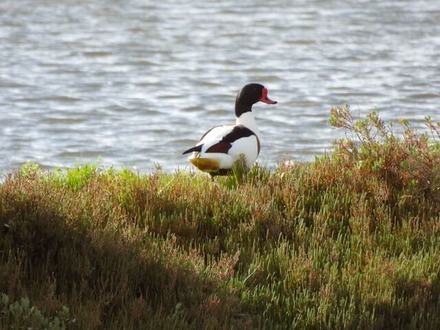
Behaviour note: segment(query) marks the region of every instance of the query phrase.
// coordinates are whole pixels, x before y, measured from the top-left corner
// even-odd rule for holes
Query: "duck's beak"
[[[260,99],[261,102],[268,104],[276,104],[277,102],[278,101],[271,100],[268,96],[268,92],[267,88],[263,88],[262,95]]]

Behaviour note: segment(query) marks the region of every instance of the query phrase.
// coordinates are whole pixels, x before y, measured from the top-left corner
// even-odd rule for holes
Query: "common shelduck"
[[[259,131],[252,111],[252,105],[260,101],[269,104],[275,104],[278,102],[271,100],[268,96],[268,89],[261,84],[253,83],[246,85],[238,92],[235,103],[235,109],[236,121],[235,125],[225,125],[213,127],[203,135],[198,143],[193,147],[183,152],[183,154],[192,153],[188,158],[191,163],[200,170],[208,173],[212,175],[223,175],[228,174],[231,170],[235,161],[239,159],[240,155],[244,156],[247,168],[251,167],[259,155],[260,149]]]

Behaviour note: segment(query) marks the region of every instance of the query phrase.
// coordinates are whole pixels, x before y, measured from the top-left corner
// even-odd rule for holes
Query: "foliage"
[[[435,124],[429,118],[425,118],[427,125],[433,135],[431,140],[428,133],[418,134],[405,119],[399,121],[403,139],[399,139],[393,132],[394,128],[391,124],[385,124],[379,117],[377,112],[370,112],[365,119],[354,120],[348,107],[331,108],[331,117],[329,121],[332,126],[346,129],[354,138],[337,141],[335,150],[333,154],[333,162],[343,169],[343,175],[356,184],[359,191],[369,191],[376,196],[380,203],[385,202],[393,212],[394,221],[401,221],[406,214],[424,216],[424,210],[437,200],[440,183],[437,174],[440,170],[440,150],[438,141],[440,138],[439,123]]]
[[[330,125],[346,129],[351,138],[337,141],[333,152],[308,164],[282,164],[274,171],[256,166],[244,173],[238,166],[231,177],[214,177],[183,172],[142,175],[128,170],[117,171],[92,165],[44,173],[34,164],[28,164],[16,173],[6,176],[0,186],[0,291],[2,295],[0,326],[4,328],[135,329],[287,329],[342,328],[346,329],[439,328],[440,265],[439,176],[439,125],[427,120],[431,134],[417,134],[405,120],[401,122],[401,139],[373,112],[364,119],[354,121],[347,106],[331,109]]]
[[[51,330],[66,329],[66,325],[70,322],[69,317],[69,309],[64,306],[52,317],[47,317],[36,307],[30,305],[29,299],[24,297],[14,302],[11,302],[7,294],[1,294],[0,309],[2,317],[0,320],[0,325],[4,325],[12,329],[18,328],[39,329],[49,329]]]

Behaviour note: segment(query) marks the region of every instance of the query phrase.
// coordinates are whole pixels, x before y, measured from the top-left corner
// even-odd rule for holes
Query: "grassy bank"
[[[398,129],[402,134],[398,136],[373,113],[358,122],[352,119],[348,108],[334,108],[330,125],[347,129],[347,138],[336,143],[334,152],[311,163],[280,166],[274,171],[256,167],[244,176],[238,169],[234,176],[211,179],[204,176],[186,173],[139,175],[130,171],[105,170],[92,165],[47,173],[30,164],[6,178],[0,188],[0,328],[137,329],[393,329],[401,328],[426,329],[440,328],[440,155],[438,126],[427,119],[430,134],[419,135],[404,121]]]

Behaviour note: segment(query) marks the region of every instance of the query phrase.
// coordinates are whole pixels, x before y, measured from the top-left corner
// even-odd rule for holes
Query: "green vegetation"
[[[400,329],[440,329],[440,161],[439,126],[427,118],[428,134],[418,134],[403,120],[397,129],[382,122],[374,112],[361,120],[353,120],[347,106],[331,109],[330,124],[347,130],[347,139],[337,141],[333,152],[308,164],[281,165],[274,171],[254,166],[246,175],[238,169],[234,176],[214,178],[184,172],[141,175],[128,171],[105,170],[93,165],[46,173],[28,164],[16,173],[6,176],[0,186],[0,328],[69,329]]]

